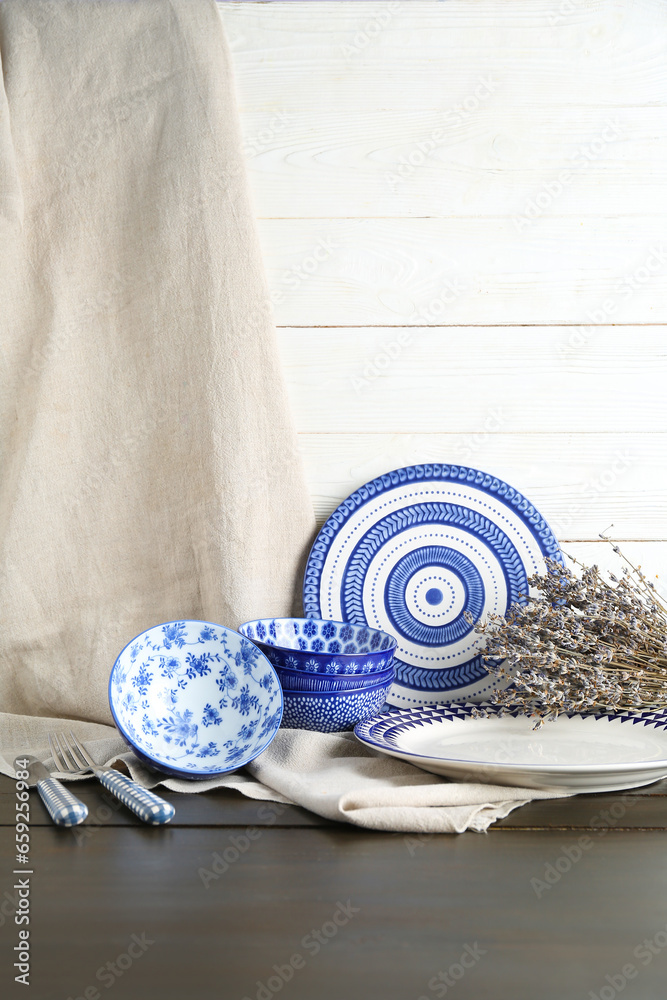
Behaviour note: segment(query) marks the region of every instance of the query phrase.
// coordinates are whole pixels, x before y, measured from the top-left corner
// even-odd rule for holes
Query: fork
[[[63,733],[49,733],[48,739],[54,763],[61,773],[82,774],[89,771],[117,798],[143,821],[154,826],[168,823],[173,817],[176,811],[172,805],[145,788],[114,769],[96,764],[71,730],[70,739]]]

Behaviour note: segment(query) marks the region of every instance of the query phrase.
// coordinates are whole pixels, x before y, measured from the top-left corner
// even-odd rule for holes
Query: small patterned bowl
[[[322,691],[326,692],[359,690],[383,684],[387,681],[391,682],[394,678],[394,668],[393,664],[389,669],[374,673],[345,675],[337,674],[312,674],[301,671],[288,669],[276,666],[274,668],[283,689],[293,691]]]
[[[256,645],[224,626],[202,621],[183,620],[158,625],[140,634],[125,647],[116,660],[109,680],[109,702],[116,726],[137,755],[148,766],[178,777],[205,779],[237,769],[255,758],[269,745],[279,728],[283,707],[282,690],[272,666]]]
[[[284,709],[281,727],[286,728],[295,728],[327,732],[334,732],[352,729],[358,721],[362,721],[379,712],[385,702],[392,681],[391,677],[382,684],[351,691],[318,692],[300,691],[293,691],[283,688]]]
[[[332,674],[366,674],[384,671],[392,665],[397,640],[385,632],[365,626],[327,620],[300,618],[276,618],[249,621],[239,627],[239,632],[255,643],[273,664],[279,667],[309,673]]]

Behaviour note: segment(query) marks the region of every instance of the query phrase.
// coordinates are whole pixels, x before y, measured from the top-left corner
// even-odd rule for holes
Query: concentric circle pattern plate
[[[479,706],[447,704],[418,709],[394,710],[357,724],[354,731],[358,739],[369,747],[414,764],[425,770],[460,780],[577,793],[615,790],[645,785],[667,776],[667,717],[662,713],[636,713],[593,715],[563,715],[534,731],[534,720],[517,712],[508,714],[497,707],[485,705],[485,718],[475,718],[472,714]]]
[[[460,466],[426,465],[398,469],[366,484],[343,502],[325,523],[314,544],[307,563],[304,586],[304,605],[307,616],[365,624],[388,632],[397,639],[396,678],[388,702],[403,707],[445,700],[476,700],[486,698],[496,685],[484,667],[480,650],[483,640],[464,619],[468,610],[476,621],[492,612],[504,614],[512,603],[524,600],[531,574],[545,571],[545,556],[562,561],[559,546],[549,526],[533,505],[513,487],[481,471]]]

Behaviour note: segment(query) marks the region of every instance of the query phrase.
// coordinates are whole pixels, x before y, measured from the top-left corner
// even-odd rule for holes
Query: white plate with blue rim
[[[458,780],[554,791],[570,794],[610,791],[643,786],[667,776],[667,715],[663,713],[607,713],[603,715],[561,715],[535,731],[535,719],[522,714],[522,710],[508,711],[492,705],[446,704],[414,709],[393,710],[356,724],[354,732],[357,738],[368,747],[413,764],[424,770]]]
[[[418,465],[395,470],[362,486],[337,508],[322,528],[309,554],[302,595],[306,616],[368,625],[394,635],[398,644],[395,657],[396,677],[387,702],[403,708],[443,701],[482,701],[499,685],[486,669],[481,651],[484,640],[464,618],[467,611],[477,623],[490,613],[505,614],[512,603],[522,603],[529,592],[528,577],[546,570],[545,556],[563,562],[558,542],[540,512],[517,490],[488,473],[455,465]]]

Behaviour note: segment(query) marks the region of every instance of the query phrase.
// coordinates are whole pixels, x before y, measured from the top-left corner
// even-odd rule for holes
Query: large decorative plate
[[[484,706],[484,718],[474,718],[479,706],[448,704],[419,709],[394,710],[357,724],[354,731],[358,739],[369,747],[413,764],[427,771],[459,780],[574,793],[610,791],[646,785],[667,776],[667,719],[663,713],[627,713],[596,715],[563,715],[534,731],[534,719],[493,706]]]
[[[559,546],[548,524],[532,504],[514,488],[487,473],[461,466],[427,465],[398,469],[362,486],[337,508],[322,528],[309,554],[304,583],[304,606],[307,616],[365,624],[388,632],[397,639],[396,678],[388,702],[403,707],[443,701],[484,699],[497,683],[488,673],[480,652],[483,640],[463,618],[468,610],[476,622],[491,612],[504,614],[514,602],[522,602],[529,590],[528,577],[545,569],[545,556],[562,561]]]

